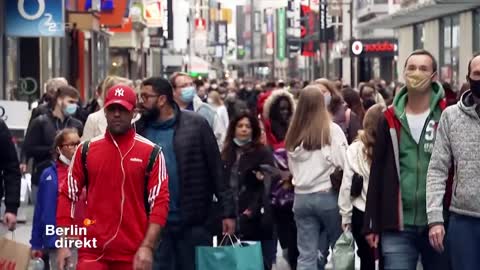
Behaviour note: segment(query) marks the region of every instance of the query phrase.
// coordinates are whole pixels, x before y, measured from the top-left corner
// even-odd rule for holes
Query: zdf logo
[[[31,14],[26,11],[25,6],[25,0],[18,0],[17,4],[17,8],[19,13],[24,19],[29,20],[36,20],[38,19],[44,14],[46,6],[45,1],[46,0],[36,0],[38,4],[37,11]]]

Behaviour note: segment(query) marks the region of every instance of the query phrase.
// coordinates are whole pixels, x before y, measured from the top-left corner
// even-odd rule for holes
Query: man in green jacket
[[[406,85],[395,98],[393,105],[386,110],[379,124],[373,157],[367,199],[364,230],[367,235],[367,240],[372,247],[378,248],[380,237],[385,269],[415,270],[420,255],[425,270],[437,270],[448,269],[448,263],[445,255],[435,251],[429,243],[426,207],[426,175],[435,139],[437,126],[441,115],[446,103],[442,86],[434,80],[436,76],[437,66],[435,59],[428,51],[420,50],[412,53],[406,60],[404,74]]]

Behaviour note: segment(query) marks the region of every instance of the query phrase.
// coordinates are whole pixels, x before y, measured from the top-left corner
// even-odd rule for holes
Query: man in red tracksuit
[[[134,90],[125,85],[116,85],[108,91],[105,102],[105,112],[108,125],[106,133],[88,142],[88,147],[84,147],[86,141],[78,147],[72,160],[66,184],[60,187],[57,214],[57,227],[70,228],[73,224],[72,213],[83,188],[87,187],[87,204],[84,223],[88,240],[96,241],[96,247],[83,245],[79,250],[79,260],[76,270],[148,270],[152,269],[153,254],[161,229],[166,223],[169,202],[168,181],[164,158],[161,151],[153,152],[155,147],[153,143],[137,134],[131,124],[136,104],[136,95]],[[65,262],[70,254],[69,249],[61,248],[58,253],[58,265],[61,270],[65,269]],[[61,240],[84,239],[82,235],[74,231],[64,235],[57,235]],[[147,167],[153,163],[149,174]]]

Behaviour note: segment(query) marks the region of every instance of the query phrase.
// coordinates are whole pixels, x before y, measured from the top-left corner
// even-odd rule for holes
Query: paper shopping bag
[[[261,248],[261,244],[258,242],[241,242],[241,245],[213,247],[196,247],[196,270],[263,270],[263,258]]]
[[[0,236],[0,270],[27,270],[30,258],[30,249],[28,246]]]
[[[335,245],[333,251],[333,264],[335,270],[355,270],[355,248],[353,235],[350,231],[346,231],[340,236]]]

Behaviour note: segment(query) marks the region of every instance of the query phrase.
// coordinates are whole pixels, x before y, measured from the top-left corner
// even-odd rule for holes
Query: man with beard
[[[223,167],[215,136],[206,119],[200,115],[187,110],[181,110],[174,100],[174,90],[171,84],[163,78],[155,77],[143,81],[141,88],[140,101],[143,112],[142,118],[136,123],[137,132],[162,147],[166,162],[166,166],[169,173],[169,184],[170,200],[167,224],[162,234],[162,240],[155,255],[154,269],[195,270],[195,246],[211,246],[211,236],[206,227],[206,222],[211,208],[213,195],[218,198],[223,222],[223,234],[231,234],[235,233],[235,212],[232,194],[223,175]]]

